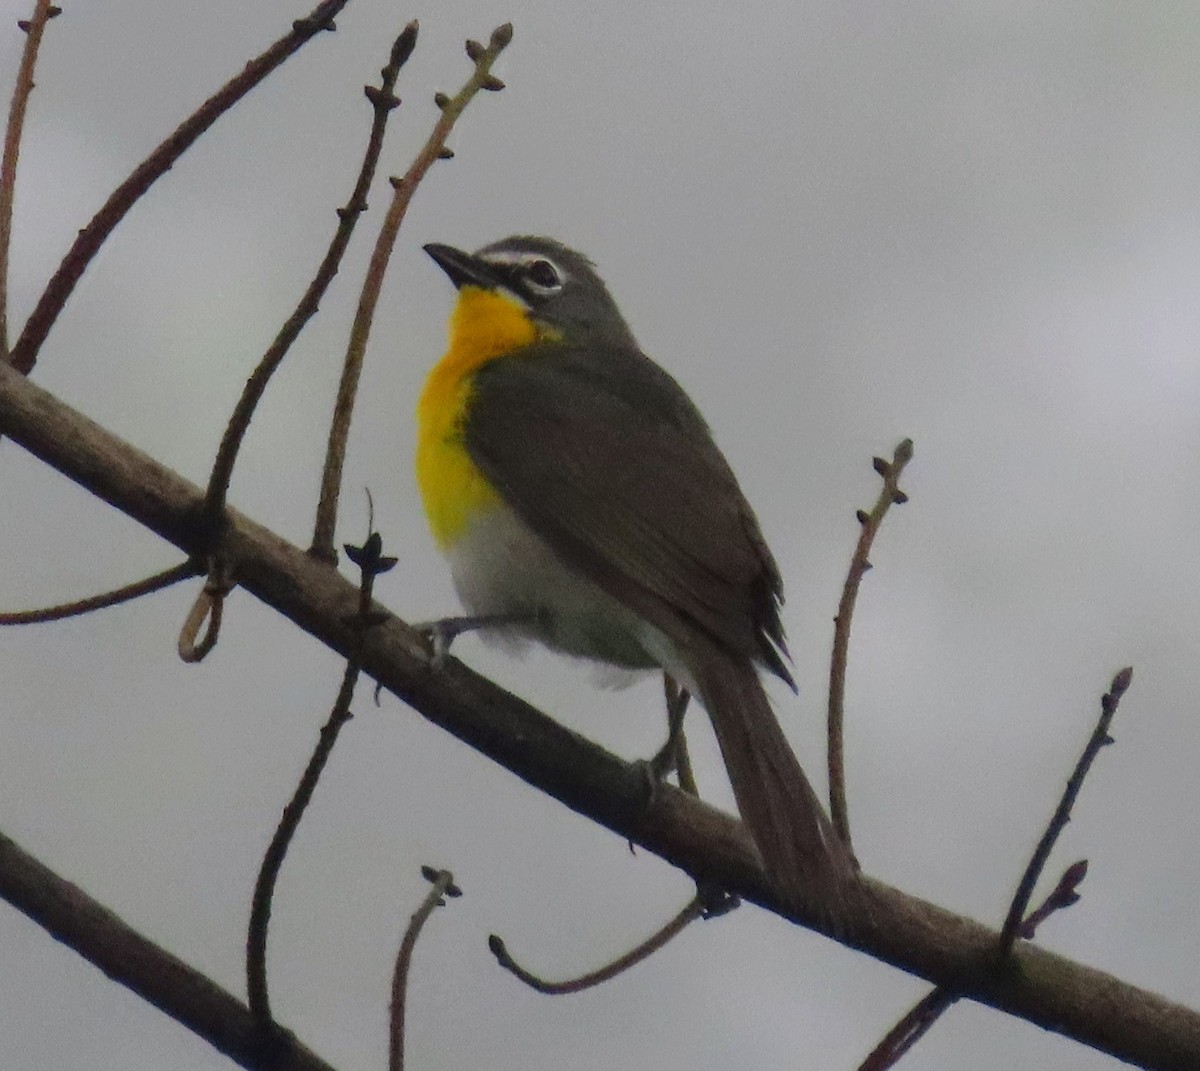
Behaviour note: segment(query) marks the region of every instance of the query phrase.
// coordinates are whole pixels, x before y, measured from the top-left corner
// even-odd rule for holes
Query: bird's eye
[[[549,293],[561,290],[563,283],[558,271],[550,261],[545,259],[538,259],[529,263],[525,270],[525,278],[538,292]]]

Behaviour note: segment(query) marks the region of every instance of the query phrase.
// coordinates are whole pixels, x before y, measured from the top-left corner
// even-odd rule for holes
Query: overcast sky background
[[[510,88],[476,101],[412,206],[383,292],[351,440],[340,539],[361,541],[369,485],[387,549],[401,560],[378,594],[413,621],[456,610],[449,578],[425,531],[412,470],[414,405],[424,372],[440,354],[453,291],[419,247],[434,240],[472,248],[512,232],[550,233],[592,255],[646,350],[688,387],[739,474],[783,569],[800,698],[777,692],[779,714],[806,765],[823,784],[823,708],[832,619],[857,525],[878,490],[869,459],[911,435],[910,503],[888,517],[860,603],[850,665],[848,769],[856,847],[869,873],[959,912],[997,923],[1118,667],[1132,662],[1136,679],[1046,877],[1087,856],[1083,901],[1042,928],[1044,945],[1196,1007],[1200,1002],[1200,807],[1197,802],[1200,606],[1200,8],[1191,2],[590,4],[449,0],[431,10],[354,0],[338,22],[216,126],[139,204],[87,274],[42,354],[37,381],[200,484],[243,381],[309,279],[357,170],[370,113],[361,96],[405,20],[423,19],[368,214],[323,310],[270,388],[236,474],[233,503],[297,543],[308,545],[331,397],[363,266],[387,198],[386,174],[402,172],[434,120],[433,91],[453,92],[470,71],[460,43],[511,18],[517,35],[497,70]],[[527,787],[388,697],[377,711],[365,686],[278,886],[270,961],[277,1016],[340,1069],[384,1067],[389,975],[404,923],[424,892],[420,863],[451,867],[467,895],[433,918],[415,957],[410,1068],[851,1069],[928,985],[751,908],[691,930],[645,965],[582,997],[541,998],[495,968],[484,942],[494,930],[526,964],[558,978],[607,962],[672,915],[692,892],[685,878]],[[0,829],[135,926],[239,994],[248,900],[261,854],[335,695],[341,667],[330,653],[242,593],[232,597],[220,646],[199,668],[178,662],[174,641],[195,585],[82,620],[0,633]],[[299,0],[125,0],[120,4],[69,3],[47,33],[22,156],[13,257],[13,318],[19,326],[72,237],[113,187],[195,105],[306,11]],[[0,911],[0,1023],[6,1068],[211,1070],[227,1061],[6,908]],[[112,587],[175,562],[178,554],[6,442],[0,449],[0,607],[38,606]],[[663,734],[656,683],[601,692],[584,666],[543,654],[518,663],[463,639],[459,657],[627,757],[650,755]],[[902,1064],[911,1071],[1027,1067],[1104,1071],[1117,1062],[996,1012],[960,1005]],[[7,98],[30,3],[0,0],[0,73]],[[730,804],[708,726],[694,717],[691,736],[705,795]]]

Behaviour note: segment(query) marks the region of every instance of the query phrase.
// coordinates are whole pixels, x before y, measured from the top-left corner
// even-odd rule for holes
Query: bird
[[[781,574],[746,497],[700,412],[673,377],[644,353],[589,258],[551,238],[518,234],[469,253],[437,242],[423,247],[457,289],[446,352],[428,373],[417,404],[416,475],[427,519],[472,626],[493,626],[489,632],[538,641],[553,650],[629,670],[662,670],[698,699],[710,718],[738,808],[774,890],[786,905],[833,923],[839,918],[855,870],[775,716],[759,672],[769,671],[795,690],[780,613],[783,597]]]

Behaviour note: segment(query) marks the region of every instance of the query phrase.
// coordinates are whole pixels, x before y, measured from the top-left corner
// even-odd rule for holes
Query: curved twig
[[[222,623],[224,602],[233,587],[232,574],[228,561],[220,557],[214,557],[206,580],[197,596],[182,626],[177,643],[177,649],[180,659],[187,663],[197,663],[203,660],[217,644]]]
[[[549,982],[520,966],[509,953],[503,940],[496,934],[489,935],[488,945],[498,964],[531,988],[548,995],[564,995],[577,993],[607,981],[641,962],[660,949],[698,918],[704,917],[708,909],[708,899],[701,891],[668,923],[634,948],[603,967],[570,980],[559,982]]]
[[[411,917],[399,950],[393,974],[389,1038],[389,1071],[403,1071],[406,1009],[406,994],[412,954],[421,930],[434,909],[445,904],[444,896],[455,898],[462,895],[461,889],[455,884],[450,870],[422,867],[422,875],[433,885],[418,909]]]
[[[80,600],[39,609],[23,611],[0,612],[0,626],[22,625],[51,622],[82,615],[126,602],[163,589],[197,574],[195,562],[188,560],[153,575],[112,590]]]
[[[348,658],[339,690],[328,719],[320,732],[317,744],[292,798],[286,806],[263,860],[254,888],[247,937],[246,969],[248,1000],[251,1013],[265,1031],[273,1024],[269,1001],[266,961],[267,941],[274,890],[285,857],[342,728],[352,717],[350,706],[361,669],[360,647],[367,630],[381,621],[370,609],[375,578],[395,566],[397,560],[383,555],[379,534],[372,531],[362,547],[346,547],[348,555],[360,568],[358,609],[345,623],[355,631],[356,648]]]

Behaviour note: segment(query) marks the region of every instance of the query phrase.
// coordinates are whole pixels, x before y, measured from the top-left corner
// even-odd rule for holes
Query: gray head
[[[535,236],[513,236],[492,243],[471,254],[440,244],[427,244],[424,249],[443,269],[458,289],[468,286],[500,290],[525,307],[533,320],[574,339],[585,333],[587,337],[633,344],[633,336],[589,258],[552,239]]]

